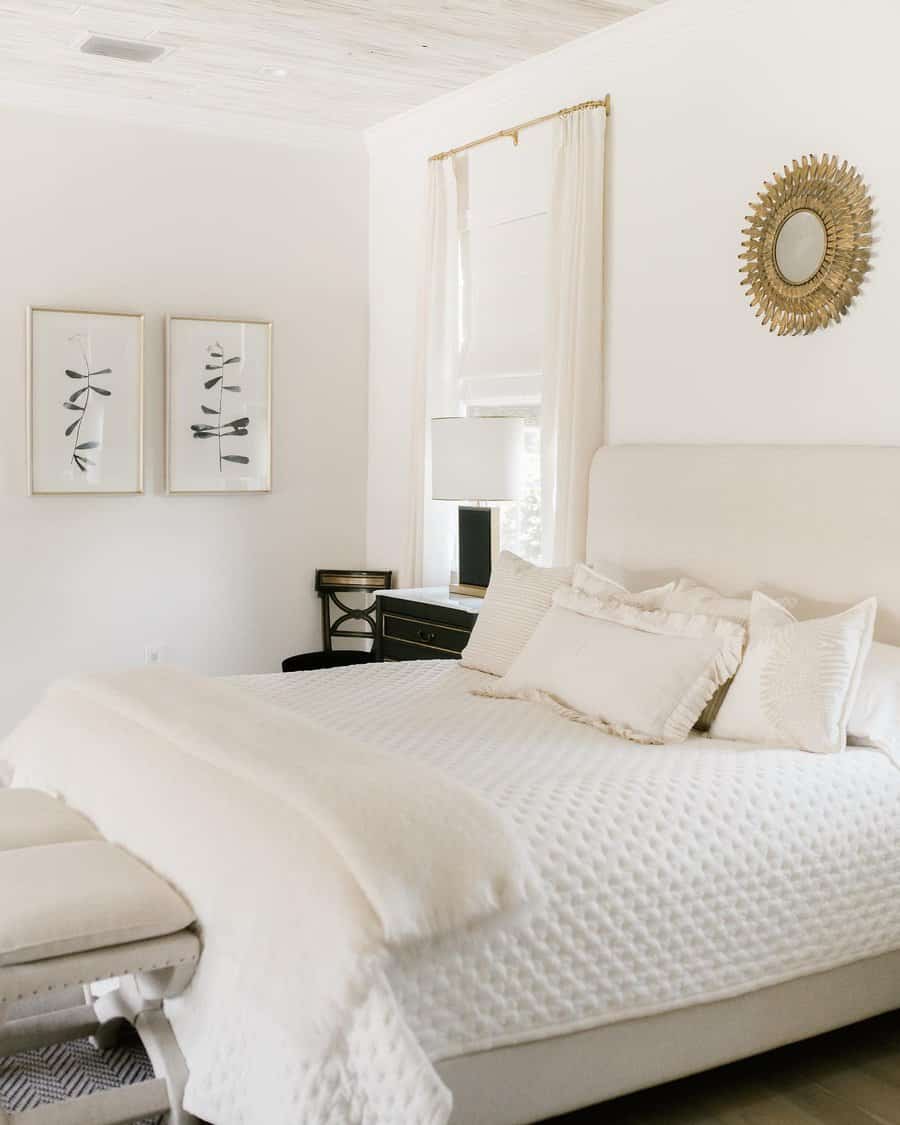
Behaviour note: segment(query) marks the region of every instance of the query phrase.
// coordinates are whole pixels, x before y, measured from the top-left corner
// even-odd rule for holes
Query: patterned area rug
[[[86,1039],[31,1051],[0,1060],[0,1107],[8,1111],[25,1110],[46,1102],[55,1102],[153,1078],[151,1065],[137,1037],[122,1040],[121,1046],[105,1051],[96,1050]],[[139,1125],[156,1125],[156,1120],[146,1119]]]

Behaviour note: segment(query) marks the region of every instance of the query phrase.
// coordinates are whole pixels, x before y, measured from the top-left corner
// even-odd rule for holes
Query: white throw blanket
[[[450,1098],[398,1012],[383,972],[390,946],[441,936],[524,904],[534,889],[530,865],[517,840],[495,809],[464,786],[428,766],[339,737],[230,685],[164,669],[58,683],[0,749],[15,766],[15,784],[53,790],[91,817],[105,836],[129,849],[178,887],[197,910],[204,946],[200,967],[187,993],[167,1007],[191,1072],[186,1102],[188,1110],[219,1125],[441,1125],[449,1116]],[[385,1056],[403,1078],[392,1092],[377,1080]],[[231,1031],[222,1050],[222,1025]]]

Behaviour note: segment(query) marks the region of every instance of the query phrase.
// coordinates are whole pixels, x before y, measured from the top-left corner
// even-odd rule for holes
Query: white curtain
[[[400,578],[403,586],[447,585],[455,543],[454,532],[455,506],[431,501],[430,418],[460,414],[458,370],[459,358],[459,212],[457,178],[465,177],[465,158],[430,161],[427,167],[425,213],[418,292],[419,304],[410,470],[411,506],[405,566]]]
[[[542,490],[544,559],[558,566],[584,559],[587,519],[588,475],[593,454],[604,439],[603,336],[603,267],[605,110],[601,107],[581,110],[556,120],[548,263],[542,420]]]

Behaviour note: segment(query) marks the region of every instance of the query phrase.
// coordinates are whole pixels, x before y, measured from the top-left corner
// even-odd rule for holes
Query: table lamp
[[[493,559],[499,551],[500,509],[483,505],[487,501],[509,501],[520,499],[522,487],[523,422],[521,418],[499,417],[445,417],[432,419],[432,499],[477,502],[477,506],[463,505],[459,506],[459,566],[458,583],[450,586],[451,592],[483,597],[490,579]]]

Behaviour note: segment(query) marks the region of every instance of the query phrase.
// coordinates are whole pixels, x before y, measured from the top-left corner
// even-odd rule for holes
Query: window
[[[520,502],[503,506],[502,545],[535,562],[542,558],[541,497],[541,417],[545,268],[551,164],[550,153],[551,130],[534,130],[517,146],[507,143],[485,146],[470,153],[459,177],[460,209],[460,397],[466,414],[516,416],[525,419],[525,495]]]

